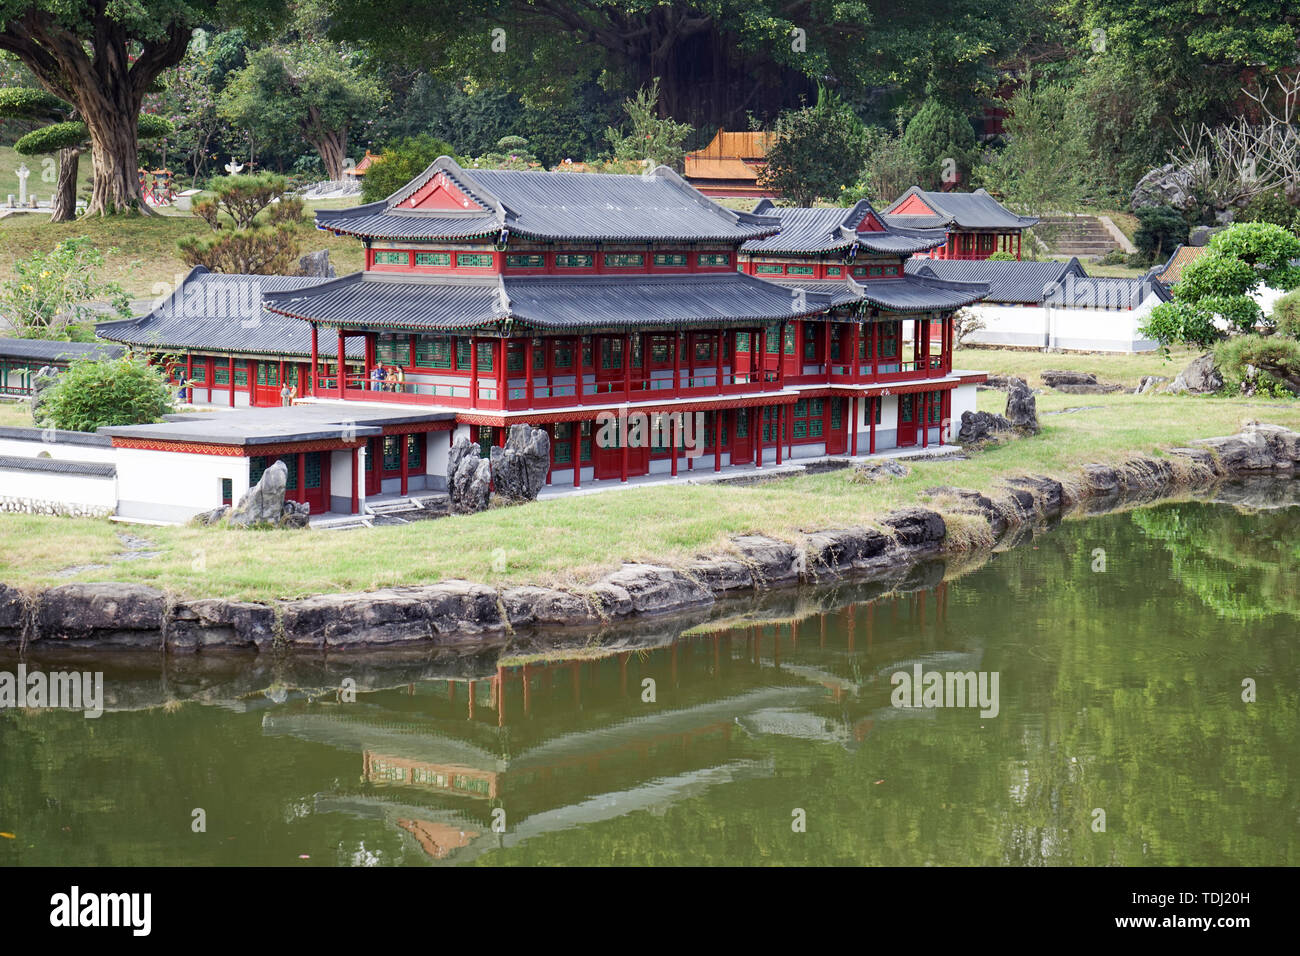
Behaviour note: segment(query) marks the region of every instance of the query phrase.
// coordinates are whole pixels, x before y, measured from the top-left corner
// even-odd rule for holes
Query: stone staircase
[[[1035,234],[1047,244],[1051,255],[1058,257],[1094,258],[1102,256],[1121,245],[1106,227],[1094,216],[1057,214],[1041,216],[1039,225],[1035,229]]]

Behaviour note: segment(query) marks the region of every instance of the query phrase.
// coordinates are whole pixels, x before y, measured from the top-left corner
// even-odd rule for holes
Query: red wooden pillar
[[[534,397],[534,338],[530,335],[525,341],[525,362],[526,380],[525,391],[526,407],[532,409]]]
[[[775,462],[777,466],[781,466],[783,459],[784,429],[784,411],[787,406],[779,405],[776,408],[776,432],[777,438],[775,450]],[[781,359],[782,365],[784,361],[783,355]]]
[[[871,373],[873,381],[878,376],[879,354],[879,339],[880,323],[876,321],[871,322],[872,332],[872,338],[871,347],[872,351],[871,360]]]
[[[575,404],[581,404],[583,396],[583,344],[581,336],[575,336],[573,340],[573,355],[572,364],[576,371],[575,380]]]
[[[305,500],[305,464],[306,454],[302,452],[297,454],[296,483],[295,487],[296,499],[301,502]]]
[[[675,330],[672,335],[673,361],[673,383],[670,396],[674,397],[678,395],[681,389],[681,378],[680,373],[681,369],[680,354],[680,332]]]
[[[508,391],[508,383],[507,358],[509,339],[502,338],[496,340],[493,344],[493,353],[496,364],[494,368],[495,373],[496,391],[495,397],[498,407],[505,408],[505,402]]]
[[[408,493],[409,465],[408,459],[409,455],[408,443],[411,437],[405,434],[398,435],[401,458],[400,471],[400,494],[405,497]]]
[[[855,458],[858,454],[858,433],[857,422],[858,400],[856,396],[851,396],[848,401],[849,407],[849,415],[848,417],[850,430],[851,454]]]
[[[229,398],[229,407],[235,407],[235,367],[233,354],[228,357]]]
[[[783,389],[786,369],[786,357],[784,349],[784,345],[786,340],[786,323],[782,322],[779,326],[778,364],[777,381],[778,388]],[[796,349],[798,343],[795,343]]]
[[[572,422],[573,428],[571,436],[571,456],[573,463],[573,487],[580,488],[581,458],[582,445],[581,438],[581,421]],[[581,374],[581,360],[579,351],[579,378]]]
[[[868,399],[867,410],[867,414],[869,425],[869,454],[873,456],[876,452],[876,426],[877,410],[881,401],[881,396],[876,396]]]
[[[829,319],[824,322],[823,337],[824,364],[828,377],[832,371],[831,351],[832,329],[832,324]]]
[[[722,447],[721,438],[721,411],[715,411],[710,413],[713,419],[714,468],[714,472],[720,472]]]
[[[470,376],[471,380],[470,395],[470,407],[477,407],[479,398],[478,375],[478,357],[477,338],[470,335]]]
[[[766,343],[767,331],[765,326],[759,329],[758,345],[759,361],[759,373],[760,389],[765,390],[767,381],[766,356]]]
[[[852,322],[851,351],[851,380],[855,381],[858,379],[860,370],[859,356],[861,327],[859,322]]]
[[[929,411],[930,393],[927,391],[921,391],[921,398],[920,406],[921,414],[921,444],[923,448],[928,446],[929,418]]]
[[[314,397],[317,393],[318,342],[318,327],[316,323],[310,323],[311,353],[310,373],[308,379],[310,386],[310,394]],[[303,392],[306,393],[305,387]]]
[[[357,446],[352,452],[351,510],[352,515],[359,513],[360,501],[360,483],[362,446]]]
[[[716,333],[715,340],[716,349],[715,360],[715,384],[714,391],[717,392],[721,389],[723,382],[723,355],[724,333],[720,328]]]
[[[338,398],[343,400],[345,393],[346,362],[345,343],[345,337],[341,327],[337,329],[337,375],[336,382]]]
[[[755,447],[755,468],[762,468],[763,437],[762,427],[763,421],[763,409],[760,407],[754,407],[754,414],[755,426],[753,431]]]
[[[679,418],[669,414],[668,424],[669,432],[669,438],[671,449],[671,476],[676,477],[678,473],[678,446],[680,430]],[[676,337],[674,334],[674,341]]]
[[[621,342],[623,369],[623,387],[624,401],[628,402],[631,398],[631,367],[632,363],[631,348],[631,339],[629,333],[623,333]]]
[[[1020,261],[1021,255],[1021,234],[1017,232],[1016,237],[1016,259]]]

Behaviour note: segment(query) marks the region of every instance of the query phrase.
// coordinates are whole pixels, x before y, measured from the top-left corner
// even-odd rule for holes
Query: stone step
[[[418,502],[408,498],[372,504],[368,501],[365,506],[367,514],[382,515],[394,515],[423,510],[423,506]]]
[[[369,516],[363,515],[341,515],[343,516],[315,518],[310,521],[311,529],[333,531],[372,527],[373,522]]]

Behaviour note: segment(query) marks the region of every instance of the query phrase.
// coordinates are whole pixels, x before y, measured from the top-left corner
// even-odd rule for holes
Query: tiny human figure
[[[384,389],[384,384],[386,375],[383,367],[376,365],[371,372],[371,387],[372,391],[380,391]]]
[[[292,393],[289,386],[286,384],[282,386],[280,393],[282,407],[291,405]]]
[[[387,370],[386,376],[388,383],[388,390],[392,392],[401,392],[404,379],[404,373],[400,367],[394,366]]]

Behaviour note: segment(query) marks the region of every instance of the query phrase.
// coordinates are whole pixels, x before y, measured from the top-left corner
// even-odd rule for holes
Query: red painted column
[[[351,507],[351,514],[359,514],[360,498],[361,446],[353,448],[352,455]]]
[[[475,336],[470,336],[470,349],[471,353],[470,372],[471,383],[470,394],[470,407],[477,408],[479,396],[478,377],[478,357],[477,340]]]
[[[753,431],[755,443],[755,468],[762,468],[763,437],[762,425],[763,415],[763,411],[761,407],[755,407],[754,412],[755,426]]]
[[[1021,255],[1021,234],[1017,232],[1016,237],[1016,259],[1020,261]]]
[[[576,420],[573,424],[571,455],[574,464],[573,473],[573,487],[580,488],[581,458],[581,422]],[[577,364],[581,365],[580,351]]]
[[[832,332],[832,322],[828,319],[824,324],[823,340],[824,364],[829,381],[830,375],[832,371],[831,348]]]
[[[715,385],[714,389],[715,393],[721,390],[723,383],[723,369],[724,365],[723,360],[724,333],[720,328],[715,335]]]
[[[306,454],[300,451],[297,455],[296,482],[295,489],[297,501],[305,501],[305,462]]]
[[[872,338],[871,347],[872,351],[871,360],[871,372],[873,381],[878,377],[880,328],[880,323],[876,321],[871,322],[872,330]]]
[[[775,450],[775,462],[777,466],[781,466],[783,459],[784,431],[784,413],[786,406],[779,404],[776,408],[777,419],[776,424],[776,430],[777,438]],[[782,355],[782,365],[784,361],[784,356]]]
[[[400,452],[401,456],[400,461],[400,494],[405,497],[408,493],[409,463],[408,458],[408,435],[402,434],[398,436]]]
[[[583,395],[583,344],[581,336],[575,336],[573,340],[573,366],[576,370],[575,383],[575,404],[581,404]]]
[[[922,447],[928,447],[929,417],[929,404],[930,400],[928,390],[921,392],[921,423]]]
[[[229,398],[229,407],[235,407],[235,368],[233,354],[228,357]]]
[[[631,345],[631,339],[629,333],[623,333],[621,342],[623,369],[623,387],[624,401],[628,403],[631,399],[631,368],[632,364]],[[623,454],[626,460],[626,448]],[[626,480],[626,473],[623,478]]]
[[[860,323],[854,321],[852,325],[851,348],[850,352],[851,358],[851,381],[858,381],[860,370],[859,356],[861,329]]]
[[[670,397],[676,397],[679,393],[681,389],[681,378],[680,373],[681,369],[680,354],[680,332],[675,330],[672,335],[673,361],[673,384],[670,393]]]
[[[529,336],[525,343],[525,354],[524,358],[526,374],[525,399],[527,408],[532,409],[534,400],[534,362],[535,358],[534,351],[535,346],[533,337]]]
[[[495,341],[494,349],[496,378],[497,385],[496,394],[498,407],[504,409],[506,405],[506,400],[508,393],[508,379],[507,360],[509,339],[502,338]]]
[[[337,373],[336,382],[338,398],[342,400],[345,396],[346,363],[345,338],[341,326],[337,331]]]
[[[318,328],[316,323],[310,323],[311,347],[311,357],[309,381],[310,387],[310,393],[314,398],[317,394],[318,339]]]
[[[669,435],[671,450],[671,476],[676,477],[678,473],[678,446],[680,430],[679,419],[671,417],[669,419]]]
[[[876,412],[882,397],[876,396],[868,399],[867,413],[869,425],[869,454],[873,456],[876,452]]]
[[[758,345],[759,365],[759,378],[761,390],[766,390],[767,379],[766,358],[766,327],[764,326],[759,331]]]
[[[849,415],[851,450],[851,455],[855,457],[858,455],[858,437],[857,418],[858,400],[856,396],[849,397]]]
[[[944,424],[948,420],[950,391],[945,390],[941,393],[940,400],[940,426],[938,436],[938,446],[944,445]]]

